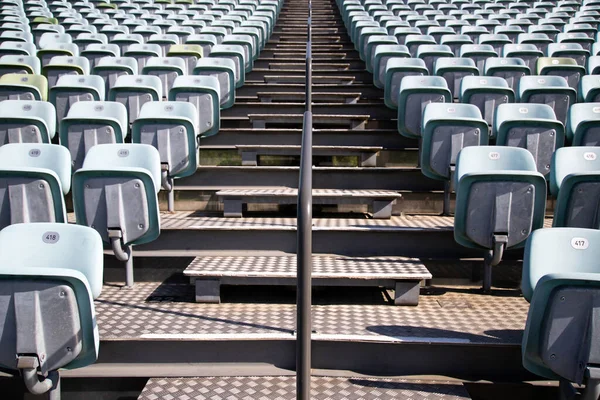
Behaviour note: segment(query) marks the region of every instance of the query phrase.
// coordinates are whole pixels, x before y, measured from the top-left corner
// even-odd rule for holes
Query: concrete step
[[[358,156],[360,160],[360,167],[377,166],[377,154],[384,148],[377,146],[313,146],[312,149],[313,156]],[[258,166],[258,158],[263,155],[268,155],[299,156],[301,152],[301,146],[288,145],[286,146],[262,145],[258,146],[246,145],[238,145],[236,147],[240,153],[242,158],[242,165],[249,166]]]

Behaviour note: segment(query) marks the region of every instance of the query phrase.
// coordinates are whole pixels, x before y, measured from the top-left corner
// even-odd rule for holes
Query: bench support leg
[[[216,279],[208,280],[197,279],[195,282],[195,298],[196,302],[201,303],[220,303],[220,281]]]
[[[397,281],[395,284],[395,299],[394,301],[395,305],[417,306],[419,302],[420,286],[420,281]]]
[[[241,153],[242,159],[242,165],[245,166],[256,166],[258,165],[257,158],[257,152],[244,151]]]
[[[361,153],[360,158],[360,163],[361,167],[375,167],[376,165],[377,153]]]
[[[376,219],[387,219],[391,218],[392,213],[393,201],[384,201],[375,200],[373,203],[373,217]]]
[[[223,201],[224,207],[224,217],[229,217],[242,218],[242,199],[226,199]]]

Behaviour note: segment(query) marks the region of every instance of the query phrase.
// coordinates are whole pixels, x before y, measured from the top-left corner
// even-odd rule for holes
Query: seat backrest
[[[551,192],[554,196],[558,195],[561,185],[566,177],[575,173],[587,173],[592,172],[600,175],[600,148],[589,146],[577,146],[575,147],[565,147],[558,149],[554,154],[552,162],[552,167],[550,177],[550,188]]]
[[[39,75],[41,70],[41,64],[39,59],[35,56],[11,55],[5,55],[0,57],[0,68],[4,66],[26,70],[28,74],[31,73]],[[19,67],[23,65],[23,68]]]
[[[0,99],[21,99],[34,100],[47,101],[48,85],[47,78],[42,75],[20,74],[7,74],[0,77]]]
[[[583,135],[587,134],[590,130],[595,132],[598,122],[600,122],[600,103],[594,102],[596,103],[578,103],[571,106],[569,110],[569,117],[566,126],[566,133],[568,141],[572,141],[574,146],[589,145],[594,141],[595,137],[589,137],[584,141]],[[600,91],[600,79],[595,76],[597,90]]]
[[[8,131],[10,126],[16,123],[20,125],[24,128],[25,126],[29,127],[32,123],[37,126],[37,130],[39,130],[40,142],[49,143],[56,131],[56,110],[52,104],[44,101],[10,100],[5,100],[0,107],[0,133],[6,134],[5,140],[0,140],[0,144],[12,142]],[[18,137],[19,143],[27,138],[34,139],[25,132],[23,132],[19,129]]]
[[[493,171],[520,171],[537,172],[537,168],[533,157],[530,152],[522,148],[501,146],[481,146],[477,147],[466,147],[459,153],[455,178],[458,183],[462,177],[471,173],[483,173]]]

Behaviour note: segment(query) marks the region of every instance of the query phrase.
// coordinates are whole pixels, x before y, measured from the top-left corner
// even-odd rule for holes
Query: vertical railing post
[[[297,231],[297,330],[296,353],[296,386],[297,400],[308,400],[312,397],[310,392],[311,384],[311,345],[312,323],[311,307],[312,301],[312,110],[312,56],[311,52],[312,22],[312,5],[310,0],[308,6],[307,41],[306,52],[306,77],[305,100],[306,106],[303,121],[303,129],[300,168],[298,192]]]

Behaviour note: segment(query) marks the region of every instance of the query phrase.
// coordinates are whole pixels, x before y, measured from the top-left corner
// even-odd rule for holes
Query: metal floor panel
[[[211,400],[232,399],[255,400],[291,400],[296,398],[295,377],[285,376],[273,376],[269,377],[214,377],[192,378],[151,378],[137,400]],[[395,379],[348,378],[336,377],[313,377],[311,381],[312,393],[312,398],[316,400],[371,400],[402,399],[419,400],[442,399],[449,400],[470,399],[469,394],[461,383]]]
[[[424,343],[520,345],[529,305],[516,291],[502,292],[496,295],[484,295],[468,289],[437,288],[431,291],[422,289],[419,307],[394,307],[392,302],[381,301],[376,304],[334,304],[328,301],[320,303],[317,297],[312,308],[315,333],[312,340],[343,341],[369,341],[385,343]],[[105,285],[101,296],[95,303],[101,341],[146,340],[227,340],[233,338],[243,340],[295,339],[295,306],[292,299],[284,299],[285,303],[263,303],[249,295],[246,303],[203,304],[194,302],[194,288],[186,282],[176,283],[138,282],[133,289],[121,288],[118,284]]]

